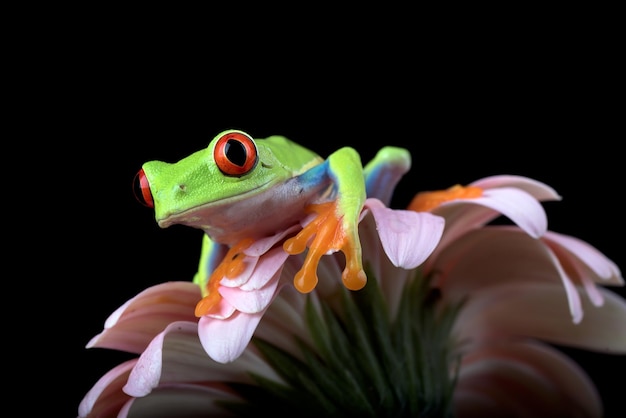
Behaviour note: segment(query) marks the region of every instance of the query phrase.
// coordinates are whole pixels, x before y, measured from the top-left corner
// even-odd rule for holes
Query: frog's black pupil
[[[229,161],[236,165],[241,166],[245,165],[246,159],[246,150],[241,142],[230,138],[225,146],[224,150],[225,154]]]

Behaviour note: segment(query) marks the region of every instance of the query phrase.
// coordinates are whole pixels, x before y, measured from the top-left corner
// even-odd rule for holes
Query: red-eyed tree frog
[[[397,181],[410,167],[410,155],[406,149],[390,146],[383,147],[364,168],[358,153],[351,147],[340,148],[325,159],[309,149],[278,135],[257,139],[242,131],[230,129],[220,133],[204,148],[175,163],[155,161],[145,163],[137,175],[138,196],[143,203],[154,209],[157,223],[162,229],[176,223],[204,230],[199,275],[213,270],[211,278],[197,277],[193,280],[204,285],[202,292],[204,298],[195,310],[198,317],[214,304],[217,284],[222,277],[236,275],[241,269],[237,256],[255,241],[301,223],[305,218],[314,217],[294,236],[288,237],[282,245],[288,254],[299,254],[308,249],[302,268],[294,278],[294,286],[303,293],[311,291],[317,283],[317,263],[324,254],[337,251],[344,252],[346,265],[342,275],[343,284],[352,291],[362,288],[366,282],[358,233],[358,222],[366,197],[376,197],[388,204]]]

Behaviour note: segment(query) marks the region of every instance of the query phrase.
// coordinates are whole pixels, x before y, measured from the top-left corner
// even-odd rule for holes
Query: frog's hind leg
[[[397,184],[405,173],[408,172],[411,166],[411,156],[407,149],[390,146],[386,146],[381,149],[372,160],[368,162],[364,169],[366,193],[368,198],[376,198],[380,200],[387,206],[390,204],[393,192]]]

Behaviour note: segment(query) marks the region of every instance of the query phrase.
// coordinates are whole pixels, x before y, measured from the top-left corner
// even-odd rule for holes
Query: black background
[[[560,192],[564,200],[545,204],[551,230],[577,236],[594,245],[624,269],[626,259],[621,242],[626,228],[623,210],[623,81],[615,50],[606,42],[614,38],[610,28],[574,24],[552,31],[553,21],[508,26],[507,22],[488,28],[473,26],[450,35],[444,27],[430,31],[392,26],[390,21],[373,32],[364,24],[361,36],[335,25],[331,43],[313,36],[288,42],[292,28],[263,28],[273,35],[271,40],[254,43],[254,36],[237,45],[224,45],[235,25],[212,37],[195,27],[181,33],[155,23],[146,27],[99,24],[94,31],[87,22],[55,39],[39,38],[37,68],[27,68],[33,93],[19,99],[43,115],[28,121],[20,138],[29,135],[31,126],[44,133],[37,154],[48,163],[35,172],[37,189],[34,193],[37,234],[50,258],[35,277],[45,277],[41,299],[49,291],[59,295],[54,306],[66,316],[53,322],[67,335],[48,342],[61,348],[64,361],[44,358],[72,383],[59,396],[63,415],[73,416],[82,397],[103,373],[130,355],[83,347],[101,329],[108,314],[147,286],[171,280],[191,280],[199,257],[200,232],[178,226],[159,230],[150,211],[135,200],[132,191],[133,178],[143,162],[155,159],[173,162],[205,146],[214,135],[227,128],[243,129],[258,138],[280,133],[326,156],[343,145],[355,146],[365,162],[383,145],[407,146],[413,157],[412,169],[399,185],[391,205],[402,208],[416,191],[446,188],[496,174],[519,174],[545,182]],[[613,380],[626,370],[623,357],[566,350],[579,361],[597,383],[607,404],[607,416],[619,416],[624,390]]]

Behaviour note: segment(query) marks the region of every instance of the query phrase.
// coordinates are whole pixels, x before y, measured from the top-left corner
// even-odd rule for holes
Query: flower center
[[[415,195],[407,209],[419,212],[430,211],[445,202],[457,199],[471,199],[480,197],[484,193],[482,188],[474,186],[462,186],[458,184],[445,190],[422,192]]]

